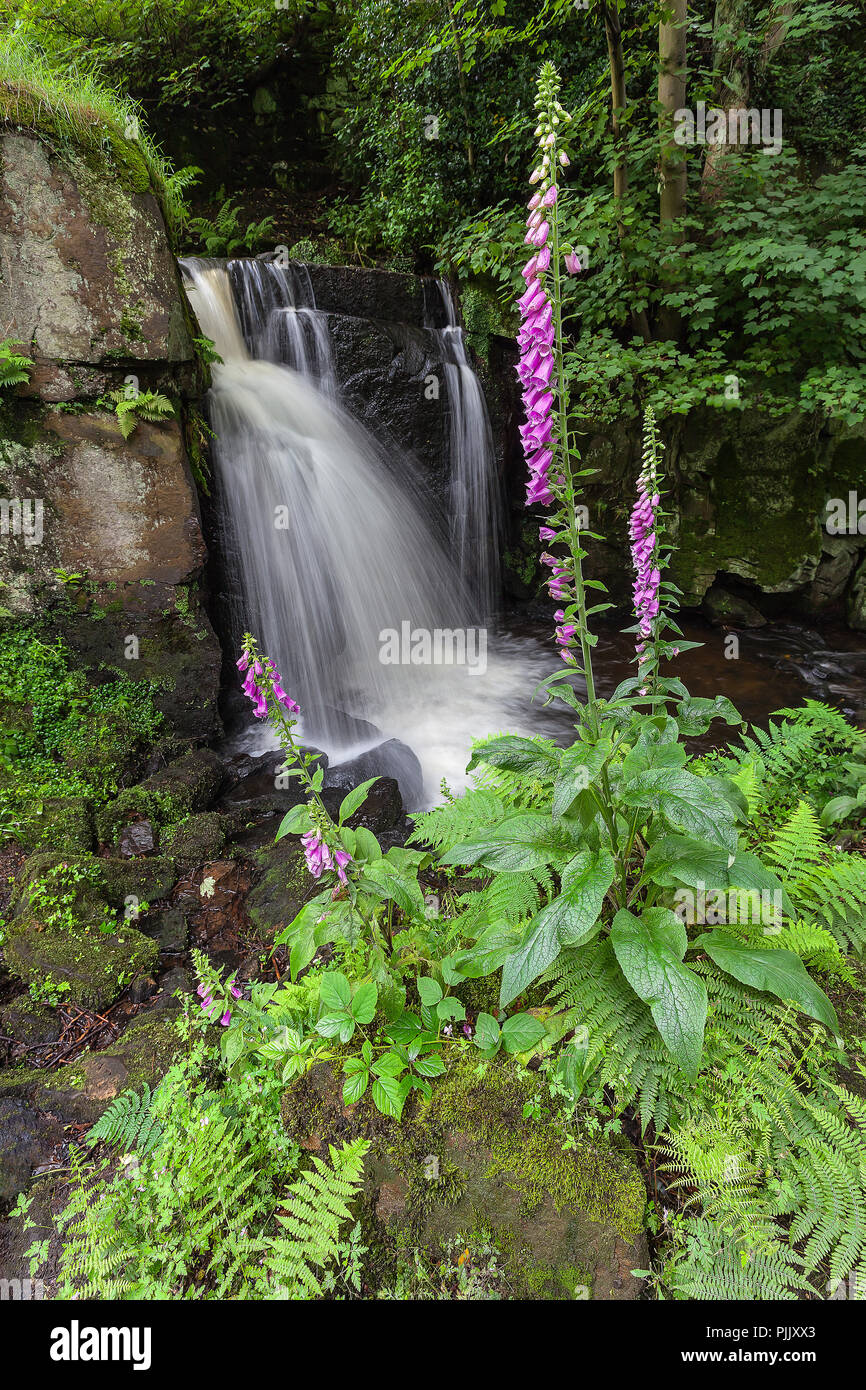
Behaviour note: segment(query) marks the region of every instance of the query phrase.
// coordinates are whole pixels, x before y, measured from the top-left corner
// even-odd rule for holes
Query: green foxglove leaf
[[[487,741],[482,747],[474,749],[466,770],[471,772],[480,762],[508,771],[539,779],[552,778],[556,772],[559,755],[559,749],[548,749],[531,739],[510,735],[504,735]]]
[[[737,847],[737,833],[734,823],[734,813],[728,801],[709,785],[710,779],[700,778],[683,768],[650,769],[639,774],[622,789],[622,800],[628,805],[643,808],[659,815],[672,830],[712,842],[734,852]]]
[[[288,834],[301,834],[310,830],[312,824],[307,804],[300,804],[290,809],[283,818],[276,833],[275,840],[279,840]]]
[[[626,980],[635,992],[648,1006],[660,1035],[671,1054],[690,1079],[696,1079],[701,1058],[707,1010],[707,994],[703,982],[682,960],[687,944],[687,935],[683,923],[668,908],[648,909],[640,919],[624,908],[615,915],[611,930],[611,943]]]
[[[339,812],[339,820],[340,826],[353,815],[363,803],[369,790],[375,782],[379,780],[378,775],[365,781],[348,793],[342,801]]]
[[[442,863],[470,866],[480,862],[484,867],[501,872],[516,872],[536,869],[564,862],[570,852],[567,837],[555,827],[551,818],[545,815],[523,813],[508,818],[472,839],[457,844],[442,856]]]
[[[563,752],[554,788],[552,808],[554,818],[561,816],[567,812],[577,797],[596,780],[612,750],[612,744],[610,738],[604,738],[593,744],[578,742]]]
[[[763,949],[746,946],[728,933],[716,929],[695,939],[694,946],[706,952],[716,965],[742,983],[772,994],[786,1002],[793,1001],[806,1013],[823,1024],[836,1036],[839,1032],[839,1023],[834,1007],[826,995],[811,978],[799,956],[785,949]]]

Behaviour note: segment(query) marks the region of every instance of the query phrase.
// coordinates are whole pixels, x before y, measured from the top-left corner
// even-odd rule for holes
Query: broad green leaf
[[[722,695],[711,698],[700,698],[690,697],[677,706],[677,719],[683,737],[696,737],[706,733],[714,719],[722,719],[729,725],[739,725],[745,722],[730,700]]]
[[[663,908],[648,910],[640,920],[626,909],[621,909],[615,916],[611,930],[611,943],[624,976],[634,991],[649,1007],[658,1031],[671,1054],[690,1079],[696,1079],[701,1058],[707,1011],[707,994],[703,982],[682,960],[687,941],[685,927],[673,912]]]
[[[338,972],[325,972],[320,976],[319,985],[319,998],[321,1006],[331,1012],[336,1012],[349,1009],[351,1004],[351,988],[348,981],[344,975]]]
[[[388,1052],[374,1062],[371,1070],[378,1076],[398,1077],[405,1069],[405,1062],[396,1052]]]
[[[387,1031],[387,1037],[396,1043],[408,1044],[422,1032],[422,1024],[420,1019],[413,1013],[406,1011],[394,1022],[389,1024]]]
[[[466,1016],[465,1008],[461,1001],[453,996],[450,996],[441,1000],[436,1006],[437,1017],[444,1022],[465,1020]]]
[[[567,812],[575,800],[597,778],[612,750],[612,744],[610,738],[604,738],[593,744],[578,742],[563,752],[554,788],[552,810],[554,817],[562,816]]]
[[[560,954],[559,923],[554,916],[543,919],[540,914],[529,925],[523,942],[506,960],[503,967],[500,992],[500,1005],[503,1009],[539,977]]]
[[[695,939],[694,946],[706,952],[716,965],[742,983],[772,994],[786,1002],[793,1001],[806,1013],[826,1026],[836,1036],[839,1032],[839,1023],[834,1007],[826,995],[812,980],[799,956],[785,949],[761,949],[747,946],[728,933],[716,929]]]
[[[275,840],[279,840],[288,834],[301,834],[307,832],[312,826],[308,808],[306,804],[300,804],[290,809],[283,818],[276,833]]]
[[[458,955],[458,966],[461,977],[468,979],[479,978],[490,974],[499,969],[520,943],[521,935],[520,929],[495,924],[485,929],[474,945]]]
[[[662,768],[643,771],[622,789],[622,800],[628,805],[643,808],[660,815],[672,829],[722,846],[734,852],[737,846],[737,833],[734,823],[734,812],[728,800],[724,798],[710,785],[710,779],[700,778],[683,768]]]
[[[352,1075],[347,1076],[342,1089],[343,1100],[347,1104],[354,1104],[363,1096],[369,1083],[370,1075],[366,1067],[363,1067]]]
[[[500,1029],[496,1019],[486,1013],[482,1012],[477,1016],[473,1040],[480,1049],[487,1050],[498,1047],[500,1040]]]
[[[378,991],[376,985],[370,981],[359,985],[352,998],[351,1005],[351,1011],[355,1020],[359,1025],[363,1026],[371,1022],[375,1014],[378,996]]]
[[[419,977],[417,983],[419,996],[423,1004],[428,1007],[435,1007],[442,998],[442,988],[436,980],[430,977]]]
[[[396,1119],[400,1118],[408,1089],[397,1079],[388,1075],[378,1077],[374,1080],[372,1092],[374,1102],[381,1113]]]
[[[365,866],[362,881],[362,887],[377,897],[393,900],[402,911],[408,914],[423,917],[425,908],[423,893],[415,876],[406,873],[385,857]]]
[[[374,834],[365,827],[358,827],[354,832],[356,847],[355,856],[370,862],[375,862],[382,858],[382,851]],[[347,833],[345,829],[340,833],[343,837]]]
[[[548,749],[531,739],[510,735],[504,735],[487,741],[482,747],[474,748],[466,772],[473,770],[480,762],[532,778],[551,778],[555,775],[558,761],[558,750]]]
[[[508,818],[489,830],[454,846],[442,856],[442,863],[470,866],[478,863],[489,869],[501,872],[514,872],[531,870],[563,862],[569,852],[566,837],[558,831],[550,817],[546,815],[523,813]]]
[[[341,826],[363,804],[369,790],[375,782],[379,780],[378,775],[365,781],[351,791],[344,797],[339,810],[339,822]]]
[[[446,1069],[445,1062],[439,1054],[429,1054],[416,1059],[413,1064],[417,1073],[424,1077],[434,1077],[444,1074]]]
[[[739,889],[751,892],[778,893],[782,910],[790,915],[792,910],[787,894],[778,876],[765,866],[754,854],[742,851],[732,854],[720,846],[687,836],[665,835],[650,847],[644,860],[643,876],[664,887],[671,887],[679,883],[695,889]]]
[[[581,850],[562,871],[560,895],[538,913],[534,920],[536,924],[543,918],[555,922],[560,945],[564,947],[576,947],[588,939],[598,919],[605,896],[613,881],[616,862],[607,850],[596,853]]]
[[[318,1033],[325,1037],[342,1036],[347,1026],[354,1030],[354,1020],[347,1014],[342,1012],[338,1014],[325,1015],[318,1020],[315,1026]],[[348,1038],[342,1040],[348,1041]]]
[[[545,1027],[539,1019],[528,1013],[520,1013],[507,1018],[501,1028],[501,1038],[504,1049],[510,1053],[527,1052],[545,1037]]]

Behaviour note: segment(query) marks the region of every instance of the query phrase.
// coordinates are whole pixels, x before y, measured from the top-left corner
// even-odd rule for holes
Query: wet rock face
[[[159,208],[138,148],[115,137],[103,151],[56,150],[34,133],[8,133],[0,137],[0,319],[4,333],[34,360],[28,380],[0,402],[0,495],[23,510],[0,550],[0,575],[6,612],[26,619],[47,614],[89,672],[112,671],[162,682],[156,698],[181,742],[207,739],[219,731],[216,704],[220,660],[218,644],[201,603],[200,582],[206,555],[186,441],[188,412],[202,385],[192,343],[193,330]],[[97,403],[112,392],[158,391],[172,401],[175,415],[156,425],[140,419],[126,441],[113,410]],[[56,571],[78,574],[88,589],[65,589]]]
[[[3,198],[0,207],[0,264],[2,268],[0,312],[7,336],[34,346],[37,356],[47,364],[101,364],[109,354],[149,361],[192,362],[192,346],[177,292],[176,271],[157,202],[149,188],[145,170],[130,170],[115,180],[82,154],[66,153],[61,161],[34,135],[9,133],[2,138]]]

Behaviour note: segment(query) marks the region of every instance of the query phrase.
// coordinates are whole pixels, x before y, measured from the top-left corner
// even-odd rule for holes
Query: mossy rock
[[[32,1047],[49,1044],[57,1040],[61,1032],[61,1021],[55,1010],[33,1000],[27,995],[22,995],[0,1009],[0,1033],[13,1038],[16,1042]]]
[[[49,979],[56,984],[67,982],[70,987],[67,997],[71,1002],[98,1012],[108,1006],[134,977],[152,972],[158,958],[158,944],[129,925],[108,936],[97,931],[48,929],[44,930],[31,914],[26,913],[9,927],[5,943],[5,956],[8,969],[28,984],[37,984]]]
[[[152,903],[167,897],[177,880],[177,872],[171,859],[162,855],[131,859],[103,858],[98,861],[103,877],[105,898],[114,907],[125,907],[131,898],[137,899],[139,904],[143,902]]]
[[[72,854],[92,851],[95,845],[93,802],[84,796],[45,798],[19,836],[23,848],[32,851],[45,847],[62,854]]]
[[[116,799],[101,808],[97,816],[97,832],[101,842],[114,843],[120,830],[134,818],[144,817],[161,826],[174,824],[195,813],[207,809],[218,793],[223,777],[223,766],[216,754],[206,748],[191,752],[173,762],[156,774],[135,786],[122,791]]]
[[[182,1045],[175,1026],[176,1009],[159,1007],[138,1016],[114,1044],[102,1051],[86,1053],[72,1065],[55,1071],[11,1069],[0,1076],[0,1096],[18,1096],[24,1098],[39,1112],[60,1116],[66,1123],[93,1125],[116,1096],[128,1089],[140,1090],[145,1081],[153,1088],[169,1068]]]
[[[399,1247],[409,1241],[424,1248],[433,1261],[459,1237],[481,1237],[500,1251],[513,1298],[629,1300],[639,1297],[642,1285],[630,1271],[649,1262],[643,1224],[646,1195],[643,1182],[630,1150],[583,1137],[554,1112],[539,1120],[523,1113],[539,1086],[534,1076],[505,1060],[483,1063],[469,1050],[452,1059],[444,1077],[434,1082],[431,1101],[410,1098],[401,1123],[381,1117],[367,1097],[352,1107],[342,1103],[340,1063],[319,1064],[284,1095],[283,1116],[289,1135],[310,1152],[363,1135],[372,1141],[366,1164],[362,1224],[371,1253],[367,1275],[374,1284],[389,1278]],[[574,1143],[567,1151],[563,1145],[567,1132]]]
[[[304,904],[320,890],[320,885],[310,874],[306,866],[303,849],[296,837],[286,837],[280,841],[257,851],[253,857],[263,873],[247,896],[245,905],[251,921],[260,937],[267,939],[279,928],[290,923]]]
[[[225,831],[219,814],[215,812],[203,812],[188,817],[185,821],[166,827],[161,834],[161,848],[166,855],[184,867],[191,867],[216,858],[225,841]]]

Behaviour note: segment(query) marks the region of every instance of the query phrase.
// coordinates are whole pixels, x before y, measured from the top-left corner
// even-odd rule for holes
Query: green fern
[[[796,1253],[780,1240],[770,1247],[744,1254],[736,1242],[714,1223],[704,1217],[688,1215],[678,1219],[674,1232],[673,1248],[662,1271],[660,1281],[665,1292],[676,1300],[759,1301],[794,1301],[811,1287],[804,1277]]]
[[[113,1148],[126,1152],[134,1152],[140,1157],[145,1157],[157,1148],[163,1133],[163,1126],[156,1118],[152,1109],[152,1094],[148,1084],[144,1083],[141,1095],[130,1089],[115,1098],[101,1117],[85,1136],[85,1141],[90,1147],[101,1141]]]
[[[360,1138],[338,1150],[330,1145],[330,1166],[320,1157],[313,1155],[313,1167],[303,1173],[287,1189],[284,1205],[288,1210],[278,1213],[277,1219],[283,1231],[269,1246],[266,1258],[268,1277],[280,1284],[283,1298],[298,1299],[321,1297],[323,1293],[322,1275],[338,1263],[342,1248],[341,1230],[352,1219],[351,1204],[359,1193],[363,1178],[363,1164],[370,1143]]]
[[[3,340],[0,344],[0,388],[10,388],[28,381],[30,369],[34,366],[32,359],[13,350],[16,345],[13,340]]]
[[[763,857],[779,874],[798,917],[811,918],[830,932],[842,950],[861,953],[866,943],[866,861],[861,856],[840,851],[829,845],[814,810],[802,800],[785,824],[780,827],[764,848]]]
[[[428,846],[436,850],[443,849],[470,837],[480,830],[502,819],[506,813],[505,802],[496,792],[488,789],[470,789],[462,795],[428,812],[413,817],[413,830],[409,843]]]

